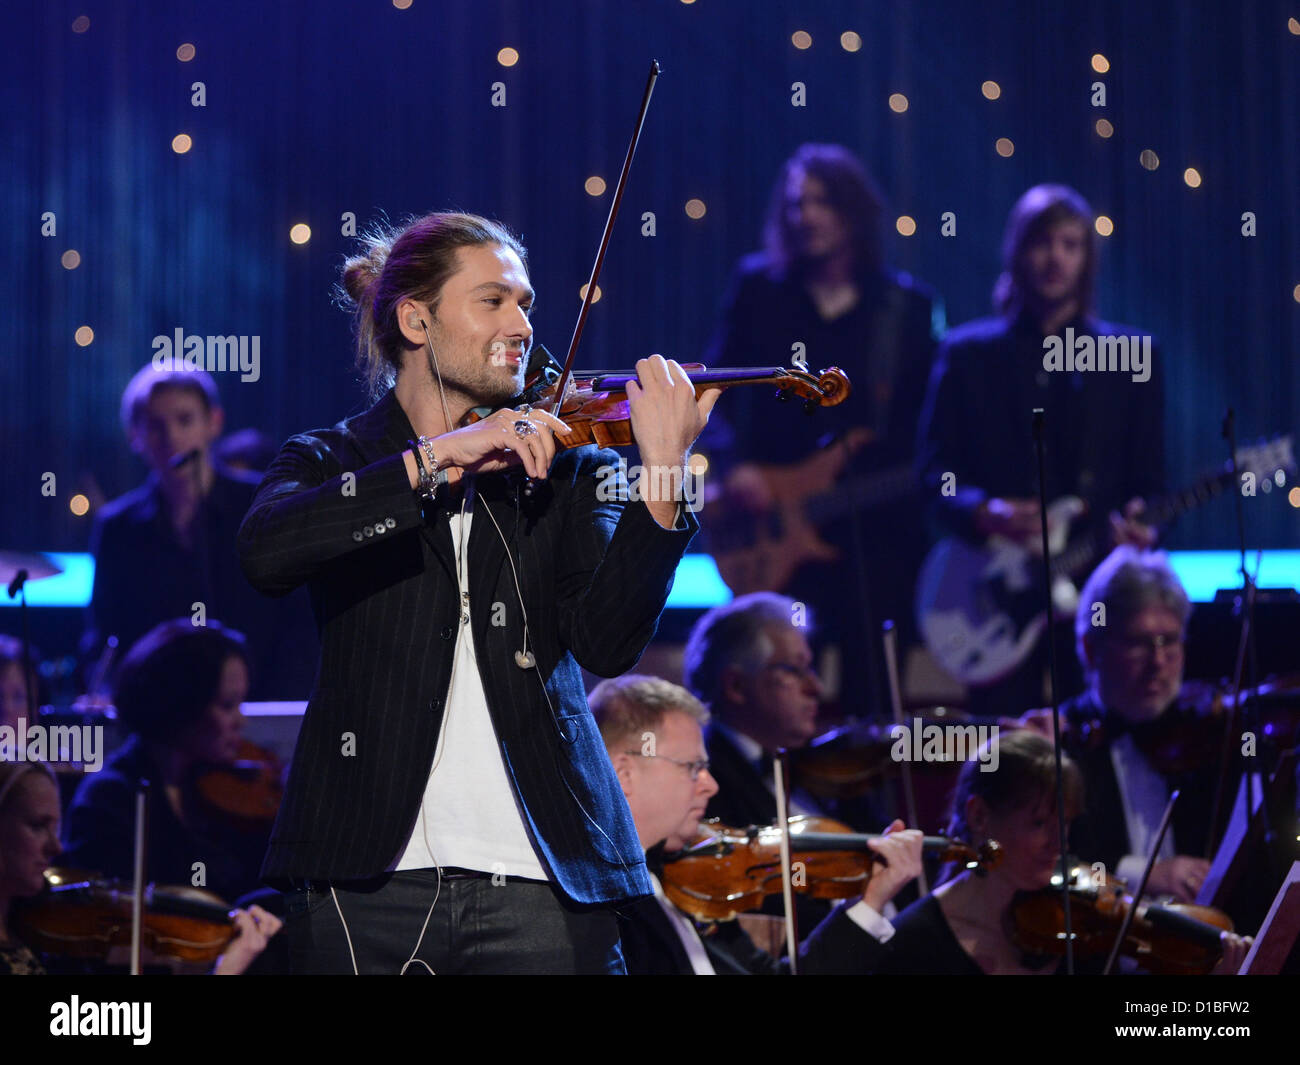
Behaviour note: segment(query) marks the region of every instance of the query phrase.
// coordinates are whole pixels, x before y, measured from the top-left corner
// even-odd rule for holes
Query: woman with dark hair
[[[60,812],[57,784],[49,769],[39,762],[0,762],[0,975],[42,975],[46,971],[40,959],[15,933],[14,902],[39,895],[45,884],[44,873],[60,854],[59,836]],[[236,975],[245,971],[281,925],[278,919],[260,907],[252,906],[230,913],[238,932],[211,970],[214,975]]]
[[[194,791],[195,772],[205,767],[232,763],[237,757],[243,719],[240,707],[250,685],[243,637],[215,623],[196,627],[186,618],[162,623],[140,639],[127,654],[113,686],[119,720],[131,736],[98,773],[86,775],[68,811],[65,864],[125,879],[132,873],[135,793],[143,780],[151,782],[147,878],[154,882],[204,887],[230,901],[259,887],[258,872],[268,832],[244,831],[227,824],[204,807]]]
[[[975,846],[996,839],[1002,850],[1002,862],[985,873],[947,869],[941,883],[929,894],[907,908],[893,922],[897,931],[878,973],[945,975],[1025,975],[1065,971],[1061,957],[1028,957],[1012,939],[1011,907],[1018,893],[1046,889],[1060,866],[1060,843],[1056,793],[1056,766],[1054,745],[1033,730],[1004,731],[990,741],[998,746],[996,760],[984,748],[963,765],[953,799],[947,835]],[[1067,758],[1062,761],[1066,825],[1083,807],[1083,782],[1077,767]],[[1224,955],[1215,973],[1233,973],[1244,959],[1248,941],[1225,932]],[[1075,964],[1078,972],[1099,972],[1104,959]]]

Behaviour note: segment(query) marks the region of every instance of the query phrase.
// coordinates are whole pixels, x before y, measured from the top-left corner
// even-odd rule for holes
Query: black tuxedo
[[[751,825],[766,825],[775,823],[777,813],[775,797],[759,772],[725,732],[715,727],[708,727],[705,738],[710,773],[718,783],[718,792],[710,798],[705,816],[720,818],[725,825],[742,829]]]
[[[1110,754],[1110,742],[1083,741],[1086,726],[1096,726],[1117,720],[1101,708],[1089,692],[1062,704],[1062,717],[1068,724],[1066,749],[1081,771],[1084,784],[1084,810],[1074,823],[1070,833],[1071,848],[1078,857],[1088,862],[1100,861],[1114,872],[1123,856],[1132,852],[1118,781]],[[1176,853],[1200,857],[1207,841],[1215,778],[1212,766],[1185,773],[1163,774],[1170,792],[1176,787],[1182,791],[1175,809],[1171,829]],[[1098,734],[1089,728],[1088,735]]]
[[[333,428],[291,438],[270,467],[239,533],[240,555],[248,579],[263,592],[280,595],[306,581],[323,639],[321,663],[262,874],[277,887],[292,879],[357,879],[379,875],[399,858],[415,821],[435,755],[459,623],[459,594],[447,508],[441,502],[423,511],[409,484],[401,454],[415,431],[391,390],[373,408]],[[539,860],[562,893],[575,903],[602,904],[651,891],[631,816],[586,702],[579,665],[603,677],[631,669],[655,631],[677,564],[699,525],[688,514],[680,531],[662,530],[643,503],[606,501],[613,479],[598,472],[617,463],[616,453],[585,447],[559,453],[538,500],[529,505],[518,497],[518,477],[502,474],[480,477],[467,550],[472,634],[489,710],[515,800]],[[505,548],[487,508],[509,542],[526,608],[535,670],[520,669],[513,655],[524,646],[524,620]]]

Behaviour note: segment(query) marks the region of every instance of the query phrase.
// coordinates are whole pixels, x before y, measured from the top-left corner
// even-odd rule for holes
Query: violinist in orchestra
[[[114,681],[113,700],[121,724],[130,734],[99,772],[85,775],[68,810],[65,831],[66,865],[127,879],[133,872],[135,795],[141,781],[149,781],[147,872],[150,881],[203,887],[231,902],[259,888],[258,871],[270,827],[233,822],[201,793],[200,778],[205,771],[232,764],[238,756],[244,719],[240,708],[250,686],[246,647],[240,635],[214,622],[196,628],[187,617],[157,625],[129,650]]]
[[[1095,569],[1083,588],[1075,623],[1077,654],[1086,676],[1086,691],[1062,705],[1066,746],[1084,774],[1087,799],[1071,840],[1077,853],[1102,862],[1119,877],[1135,881],[1140,874],[1172,790],[1179,787],[1181,794],[1149,883],[1150,892],[1193,902],[1211,866],[1205,855],[1218,761],[1212,758],[1179,766],[1162,765],[1152,742],[1177,718],[1184,678],[1184,642],[1191,606],[1184,588],[1163,554],[1121,545]],[[1050,711],[1027,715],[1027,724],[1050,731]]]
[[[702,731],[710,719],[706,707],[685,689],[659,678],[630,674],[598,684],[588,699],[646,854],[655,895],[622,906],[619,916],[625,958],[629,974],[774,974],[788,968],[756,945],[738,921],[718,922],[702,930],[666,897],[659,877],[665,853],[678,851],[695,838],[707,802],[720,788],[711,774]],[[881,912],[895,893],[918,874],[921,862],[921,834],[897,822],[871,846],[885,858],[856,902],[838,908],[800,947],[800,970],[809,974],[835,967],[869,966],[894,930]]]
[[[44,873],[60,855],[60,809],[57,785],[49,769],[39,762],[0,762],[0,975],[43,975],[47,970],[39,957],[20,939],[15,903],[38,896],[45,887]],[[257,905],[230,913],[237,932],[211,970],[215,975],[235,975],[245,972],[280,927],[280,920]]]
[[[680,503],[680,481],[627,502],[616,452],[562,445],[569,426],[549,412],[522,403],[532,352],[534,294],[522,244],[501,224],[468,214],[434,213],[372,234],[342,273],[345,299],[355,311],[359,365],[375,405],[336,426],[291,437],[268,470],[238,535],[244,570],[255,587],[272,596],[309,586],[323,643],[316,687],[306,709],[285,795],[262,869],[265,879],[288,893],[288,927],[294,971],[313,973],[620,973],[623,969],[612,905],[652,892],[636,830],[586,704],[580,666],[605,677],[629,670],[653,635],[677,566],[699,523]],[[638,360],[628,391],[631,430],[645,466],[681,469],[719,393],[697,394],[679,365],[657,356]]]
[[[1017,904],[1028,895],[1047,890],[1061,867],[1055,753],[1052,743],[1031,729],[1003,731],[988,742],[1001,744],[995,772],[985,772],[984,751],[964,764],[955,790],[947,836],[977,846],[990,838],[1000,845],[1003,860],[987,872],[947,869],[947,875],[931,894],[911,905],[893,920],[896,932],[876,973],[906,975],[1027,975],[1065,971],[1063,957],[1030,948],[1032,930]],[[1250,940],[1214,929],[1221,955],[1213,971],[1218,974],[1235,973],[1246,956]],[[1085,783],[1077,767],[1067,758],[1063,760],[1063,796],[1067,824],[1082,809]],[[1076,973],[1100,973],[1111,941],[1103,934],[1101,951],[1077,958]],[[1059,944],[1064,930],[1047,929],[1044,939]],[[1085,903],[1078,903],[1081,928]],[[1119,919],[1110,922],[1118,932]]]

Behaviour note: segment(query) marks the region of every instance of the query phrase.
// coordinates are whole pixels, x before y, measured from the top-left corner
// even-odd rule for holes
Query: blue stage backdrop
[[[733,262],[754,246],[777,166],[802,141],[840,141],[863,155],[889,199],[889,258],[939,291],[951,324],[987,313],[1005,216],[1025,187],[1048,180],[1076,185],[1108,220],[1099,304],[1105,316],[1153,329],[1164,345],[1170,485],[1223,458],[1218,420],[1232,403],[1243,438],[1297,427],[1300,312],[1300,28],[1293,3],[897,3],[865,2],[525,3],[514,0],[133,3],[53,0],[6,6],[1,193],[8,312],[0,320],[0,548],[85,550],[92,515],[72,512],[133,487],[144,471],[124,446],[117,408],[123,384],[174,333],[244,337],[259,351],[257,373],[220,375],[230,428],[260,427],[278,441],[361,408],[346,319],[329,300],[351,223],[454,206],[502,218],[530,245],[538,339],[564,350],[651,59],[663,67],[579,365],[613,369],[651,352],[697,359],[709,339]],[[1300,502],[1279,492],[1247,502],[1251,546],[1295,546]],[[1182,522],[1169,539],[1173,547],[1234,547],[1235,518],[1223,499]],[[892,226],[900,215],[916,222],[910,237]],[[941,235],[942,214],[954,213],[955,234]],[[311,228],[306,244],[289,238],[298,224]],[[607,184],[599,196],[583,187],[594,176]]]

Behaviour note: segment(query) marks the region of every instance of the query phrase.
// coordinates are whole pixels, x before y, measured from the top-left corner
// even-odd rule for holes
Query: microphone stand
[[[1033,408],[1032,429],[1037,456],[1044,592],[1047,601],[1050,699],[1053,712],[1053,739],[1056,773],[1056,795],[1060,851],[1061,883],[1065,936],[1065,958],[1067,975],[1074,975],[1074,940],[1072,921],[1064,801],[1062,736],[1057,674],[1056,647],[1051,589],[1052,583],[1050,551],[1047,520],[1046,478],[1044,428],[1044,408]]]

